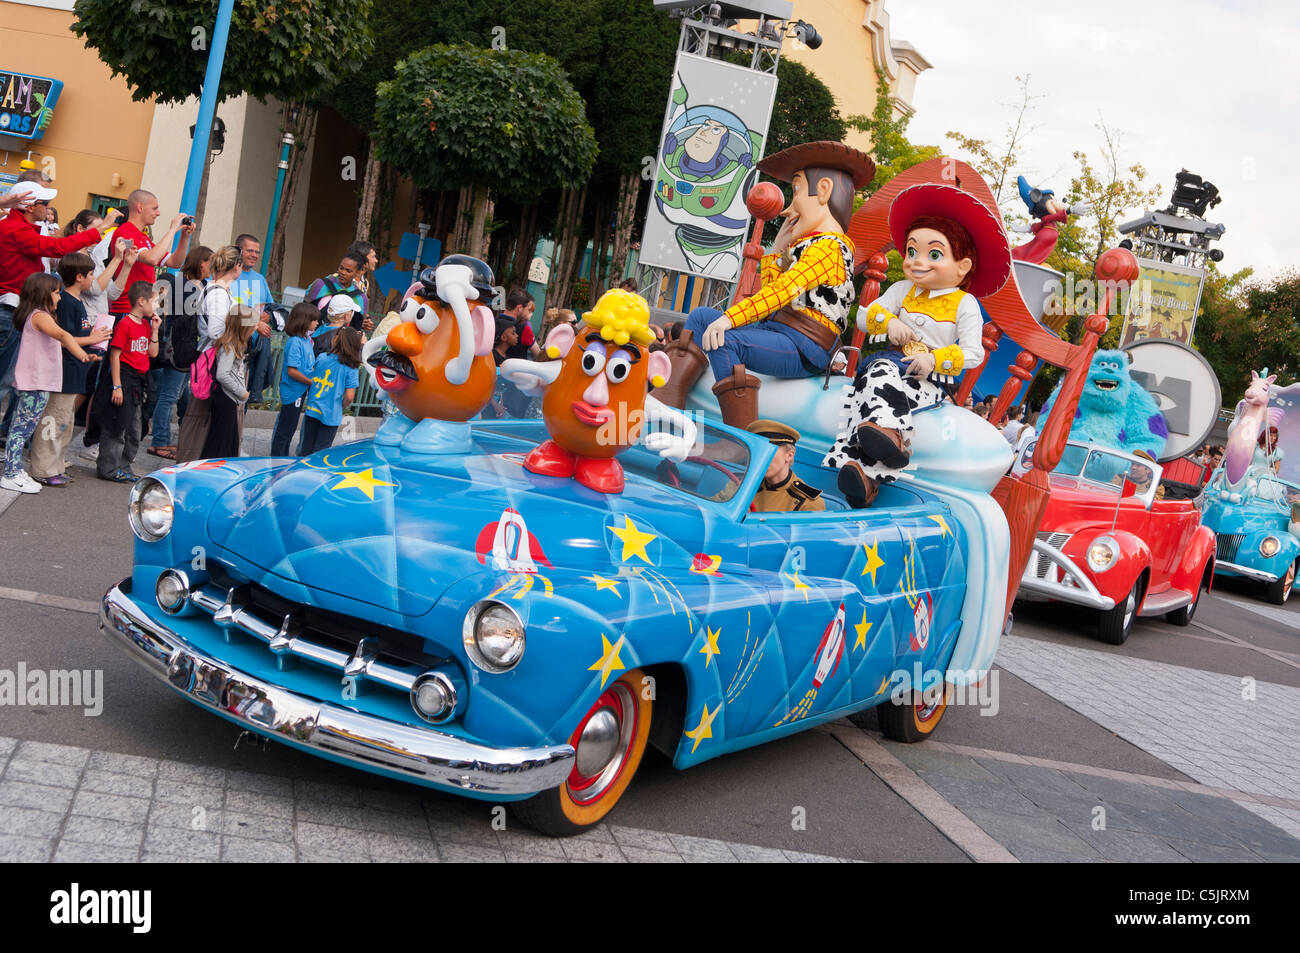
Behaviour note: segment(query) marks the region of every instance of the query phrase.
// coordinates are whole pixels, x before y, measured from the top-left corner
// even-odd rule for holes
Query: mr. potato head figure
[[[389,397],[399,412],[386,419],[375,436],[376,443],[401,446],[408,451],[426,453],[466,452],[470,444],[468,421],[491,400],[497,370],[491,355],[496,322],[487,305],[493,296],[492,272],[484,262],[469,256],[453,255],[422,273],[420,281],[408,291],[399,311],[400,321],[382,338],[376,335],[363,348],[363,358],[371,369],[376,386]]]
[[[662,387],[672,374],[671,362],[663,352],[648,350],[655,337],[649,326],[649,307],[642,297],[620,288],[607,291],[577,327],[562,323],[550,331],[543,345],[551,361],[544,363],[513,359],[503,362],[499,371],[530,396],[542,395],[542,418],[551,437],[527,455],[524,468],[542,476],[569,477],[599,493],[621,493],[624,486],[624,472],[616,456],[640,440],[664,457],[682,460],[695,442],[696,428],[689,418],[647,394],[648,385]],[[666,424],[672,429],[647,431],[646,424]]]

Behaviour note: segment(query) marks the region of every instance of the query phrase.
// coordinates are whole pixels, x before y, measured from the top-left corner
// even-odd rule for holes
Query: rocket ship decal
[[[929,639],[932,614],[932,601],[930,593],[918,594],[914,607],[914,629],[910,642],[910,646],[913,651],[922,651],[927,647]]]
[[[842,601],[834,618],[828,625],[818,646],[818,664],[813,680],[813,689],[820,689],[823,683],[834,674],[843,655],[844,644],[845,608]]]
[[[513,573],[538,573],[537,561],[551,568],[539,541],[528,529],[522,515],[513,508],[505,508],[496,524],[489,523],[481,529],[476,542],[476,553],[480,563],[487,565],[490,557],[492,568]]]

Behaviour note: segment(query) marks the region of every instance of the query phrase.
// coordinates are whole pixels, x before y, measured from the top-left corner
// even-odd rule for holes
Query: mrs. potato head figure
[[[499,371],[532,397],[542,393],[542,418],[551,437],[528,454],[523,467],[543,476],[568,477],[599,493],[620,493],[624,487],[624,473],[616,456],[640,440],[666,458],[683,459],[695,441],[696,426],[684,415],[647,394],[648,383],[662,388],[673,371],[664,352],[648,350],[655,337],[649,325],[649,307],[642,297],[620,288],[606,291],[578,327],[563,323],[550,331],[543,345],[551,361],[543,363],[514,359],[503,362]],[[665,423],[672,429],[644,432],[647,423]]]

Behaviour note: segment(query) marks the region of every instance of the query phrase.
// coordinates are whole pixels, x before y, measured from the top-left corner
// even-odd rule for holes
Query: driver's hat
[[[759,419],[750,424],[746,429],[751,433],[765,438],[777,446],[794,446],[800,438],[800,434],[796,429],[778,421],[766,419]]]

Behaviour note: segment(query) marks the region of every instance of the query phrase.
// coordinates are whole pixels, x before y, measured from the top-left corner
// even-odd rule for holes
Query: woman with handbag
[[[240,251],[235,246],[227,246],[218,250],[211,259],[212,280],[203,293],[198,321],[199,357],[191,368],[191,398],[181,423],[176,454],[176,461],[183,462],[201,459],[211,422],[211,397],[201,398],[195,388],[195,375],[204,372],[203,364],[209,373],[215,373],[212,359],[216,356],[206,354],[224,334],[228,317],[235,305],[230,285],[240,276],[242,268]]]

